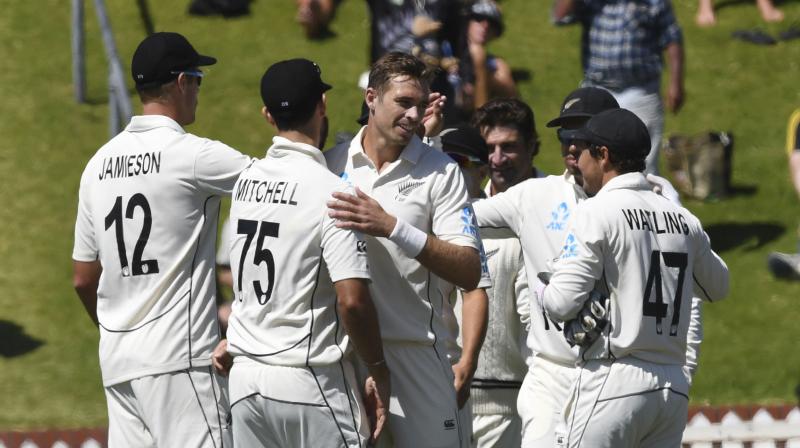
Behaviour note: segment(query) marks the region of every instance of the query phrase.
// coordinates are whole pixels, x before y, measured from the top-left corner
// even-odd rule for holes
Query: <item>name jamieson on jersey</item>
[[[622,212],[631,230],[648,230],[660,234],[668,233],[689,235],[689,228],[683,215],[679,213],[663,211],[659,213],[654,211],[639,209],[621,209]]]
[[[114,157],[108,157],[103,159],[102,168],[99,174],[99,180],[129,177],[143,175],[160,172],[161,156],[160,152],[147,153],[132,155],[122,155]]]
[[[240,178],[237,182],[234,195],[234,200],[239,201],[280,204],[297,205],[297,203],[294,199],[298,185],[296,182],[276,181],[265,181],[253,179]]]

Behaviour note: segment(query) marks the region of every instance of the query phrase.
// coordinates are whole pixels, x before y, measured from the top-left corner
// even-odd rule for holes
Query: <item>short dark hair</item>
[[[142,87],[136,85],[136,89],[142,104],[154,102],[162,102],[165,100],[168,93],[168,86],[175,81],[176,78],[165,83]]]
[[[378,59],[372,66],[369,75],[368,87],[377,90],[378,94],[382,94],[387,84],[392,78],[400,76],[406,76],[419,81],[425,88],[429,88],[434,72],[428,69],[423,61],[412,55],[399,52],[390,52]]]
[[[524,102],[515,98],[502,98],[489,101],[482,106],[476,111],[472,121],[473,126],[482,131],[486,128],[491,128],[500,126],[507,127],[511,127],[517,129],[523,139],[525,144],[532,147],[533,155],[538,154],[539,144],[538,133],[536,132],[534,116],[532,109]]]
[[[646,158],[632,158],[628,155],[624,156],[608,147],[609,160],[611,164],[619,174],[623,174],[633,172],[641,172],[645,170],[646,166]],[[600,158],[600,147],[605,145],[591,144],[588,149],[593,158]]]
[[[319,100],[311,107],[306,110],[298,110],[294,112],[294,116],[290,118],[281,117],[276,115],[271,115],[279,131],[297,130],[305,126],[310,120],[314,114],[318,105],[322,100],[322,96],[321,94]]]

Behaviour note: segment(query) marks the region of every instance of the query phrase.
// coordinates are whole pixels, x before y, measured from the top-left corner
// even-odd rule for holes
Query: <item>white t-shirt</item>
[[[285,366],[328,365],[339,361],[347,350],[348,339],[337,315],[334,282],[352,278],[369,279],[366,243],[356,232],[337,228],[328,214],[326,205],[333,191],[353,191],[346,183],[328,171],[322,153],[313,146],[275,137],[264,159],[258,161],[242,173],[233,191],[230,219],[234,233],[230,261],[235,296],[227,334],[230,354],[269,364]]]
[[[240,172],[251,162],[250,158],[221,143],[187,133],[173,119],[158,115],[134,116],[129,125],[100,149],[89,161],[81,178],[73,260],[87,262],[99,260],[103,268],[97,293],[97,313],[100,325],[99,355],[104,385],[109,386],[139,377],[210,364],[210,355],[219,338],[216,314],[214,270],[216,231],[220,196],[229,194]]]
[[[642,173],[627,173],[611,179],[595,197],[582,203],[577,210],[564,243],[565,249],[554,266],[554,273],[544,295],[543,304],[552,317],[563,320],[574,318],[591,290],[597,287],[608,291],[610,299],[610,328],[587,350],[580,355],[585,359],[632,357],[659,364],[684,365],[692,299],[694,295],[710,301],[723,299],[728,289],[728,269],[719,256],[711,250],[709,240],[697,218],[688,211],[654,192]]]
[[[566,172],[559,176],[552,175],[542,178],[529,179],[487,199],[475,202],[474,206],[477,220],[481,228],[507,228],[520,239],[526,271],[529,282],[533,282],[538,272],[549,271],[547,264],[561,253],[562,245],[567,233],[567,224],[579,202],[585,199],[586,195],[582,188],[575,183],[573,177]],[[535,300],[530,300],[530,327],[528,331],[528,345],[534,354],[565,365],[573,365],[577,359],[577,348],[570,348],[563,335],[561,325],[545,317],[544,312]]]
[[[424,144],[416,137],[404,148],[399,157],[380,173],[362,149],[363,127],[348,146],[338,146],[324,153],[330,170],[378,201],[385,211],[438,238],[456,245],[470,247],[478,251],[480,247],[478,231],[464,181],[457,164],[448,156]],[[386,341],[433,343],[446,332],[442,321],[442,308],[452,286],[420,264],[416,259],[411,259],[396,245],[387,239],[366,236],[372,281],[370,290],[379,316],[382,338]]]

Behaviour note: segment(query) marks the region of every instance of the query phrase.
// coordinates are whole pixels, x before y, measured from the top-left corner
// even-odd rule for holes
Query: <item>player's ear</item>
[[[377,90],[371,87],[368,87],[365,92],[365,101],[370,111],[370,115],[374,112],[375,108],[375,104],[378,99],[378,94]]]
[[[261,113],[271,125],[277,128],[276,122],[269,112],[266,106],[265,106],[261,108]]]

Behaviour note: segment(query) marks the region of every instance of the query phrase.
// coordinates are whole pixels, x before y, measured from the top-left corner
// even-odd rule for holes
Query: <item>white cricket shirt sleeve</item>
[[[78,210],[75,229],[73,253],[72,257],[74,261],[88,262],[92,262],[97,260],[98,251],[91,211],[89,207],[88,187],[84,179],[87,174],[88,170],[83,173],[80,184]]]
[[[592,210],[587,202],[579,205],[570,227],[570,231],[565,240],[560,258],[555,263],[553,275],[548,286],[545,290],[542,302],[544,308],[551,317],[563,321],[573,319],[581,309],[588,296],[589,292],[593,290],[597,280],[601,278],[603,271],[603,248],[607,243],[605,239],[607,225],[602,218],[602,214]]]
[[[330,218],[326,212],[323,218],[321,244],[323,250],[322,254],[328,268],[330,278],[333,283],[342,280],[355,278],[364,279],[370,279],[367,261],[367,245],[362,233],[336,227],[335,220]],[[348,186],[339,190],[350,194],[355,194],[354,188]]]
[[[463,178],[456,164],[452,162],[445,167],[446,173],[439,180],[433,190],[432,219],[432,233],[438,238],[444,241],[461,246],[471,247],[477,250],[481,250],[481,245],[474,213]]]
[[[523,216],[515,201],[517,195],[522,189],[513,187],[505,192],[499,193],[489,198],[478,201],[473,204],[477,220],[478,225],[483,228],[509,228],[514,234],[519,235],[520,223]]]
[[[195,157],[194,170],[195,178],[200,189],[212,194],[229,195],[233,188],[240,174],[254,159],[241,153],[219,141],[207,140]]]
[[[708,301],[717,301],[723,299],[728,294],[729,284],[729,272],[726,264],[711,248],[708,235],[704,232],[698,220],[694,217],[694,225],[699,228],[699,232],[693,232],[696,236],[694,247],[696,247],[695,262],[693,275],[694,295]]]
[[[516,275],[514,287],[516,300],[516,309],[521,323],[526,331],[530,330],[531,321],[530,316],[530,304],[529,287],[522,254],[520,254],[519,267]]]

